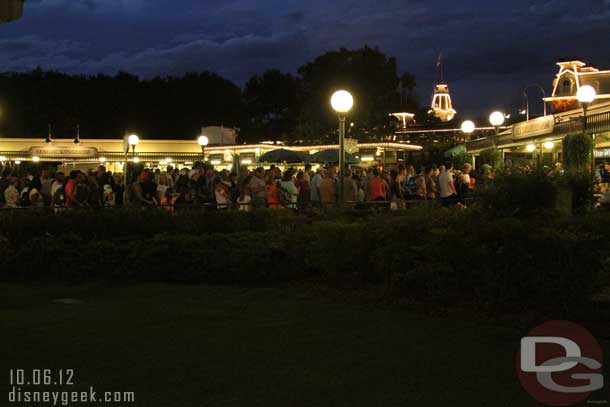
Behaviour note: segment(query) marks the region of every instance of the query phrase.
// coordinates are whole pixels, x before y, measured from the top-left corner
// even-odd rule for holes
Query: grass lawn
[[[536,405],[521,388],[516,376],[514,358],[520,339],[530,327],[514,323],[483,322],[467,316],[427,317],[406,308],[367,304],[361,301],[330,299],[311,286],[291,285],[262,288],[242,288],[148,284],[91,283],[87,285],[65,286],[2,284],[0,335],[2,382],[0,388],[7,389],[8,368],[76,368],[75,387],[85,389],[92,385],[100,391],[135,391],[137,407],[264,406],[528,406]],[[53,303],[57,298],[79,298],[84,304],[69,305]],[[7,405],[4,390],[0,405]],[[609,350],[608,339],[602,345]]]

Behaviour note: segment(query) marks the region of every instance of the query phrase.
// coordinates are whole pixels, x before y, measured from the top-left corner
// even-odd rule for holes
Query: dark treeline
[[[136,132],[145,138],[170,139],[196,138],[202,126],[220,125],[239,128],[240,142],[275,140],[325,142],[335,135],[336,119],[327,102],[333,90],[344,88],[352,92],[356,101],[351,117],[354,125],[350,130],[353,136],[363,139],[380,137],[391,132],[388,112],[397,109],[412,111],[416,110],[415,79],[410,73],[399,75],[395,58],[388,57],[377,49],[366,46],[360,49],[328,52],[301,67],[296,75],[270,70],[252,77],[242,89],[230,81],[210,72],[188,73],[181,77],[160,77],[144,80],[125,72],[112,76],[102,74],[94,76],[71,75],[38,69],[28,73],[6,73],[0,76],[0,137],[28,137],[45,138],[50,124],[54,138],[73,138],[79,125],[82,138],[117,138],[128,132]]]

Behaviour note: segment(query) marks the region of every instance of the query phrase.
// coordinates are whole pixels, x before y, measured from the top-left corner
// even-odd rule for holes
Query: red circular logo
[[[520,381],[525,390],[540,403],[550,406],[570,406],[580,403],[589,398],[592,392],[603,387],[603,377],[600,373],[603,361],[603,354],[601,346],[592,334],[585,328],[575,323],[567,321],[550,321],[531,330],[526,338],[522,338],[520,349],[516,356],[517,373]]]

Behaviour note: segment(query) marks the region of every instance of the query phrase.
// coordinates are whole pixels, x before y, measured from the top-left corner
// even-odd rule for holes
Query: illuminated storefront
[[[54,139],[48,143],[41,139],[19,139],[1,138],[0,143],[0,160],[16,163],[31,161],[54,163],[63,168],[90,168],[102,162],[112,172],[121,172],[124,161],[139,162],[149,167],[163,167],[169,165],[176,167],[192,166],[194,162],[205,160],[220,168],[233,168],[233,159],[238,158],[241,164],[251,167],[259,165],[258,158],[266,152],[281,148],[312,154],[322,150],[336,149],[339,145],[293,146],[265,144],[207,146],[203,152],[196,140],[140,140],[135,150],[127,149],[122,139],[80,139],[77,145],[70,139]],[[349,151],[358,157],[363,166],[376,162],[380,164],[394,164],[406,153],[420,151],[421,147],[416,145],[386,142],[376,143],[358,143],[353,139]]]

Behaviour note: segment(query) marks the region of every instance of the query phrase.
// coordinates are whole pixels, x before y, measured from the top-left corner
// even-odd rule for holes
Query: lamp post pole
[[[339,206],[342,207],[344,203],[345,179],[344,181],[345,173],[345,135],[346,129],[345,125],[346,121],[346,115],[339,115],[339,138],[340,136],[339,145]]]
[[[205,147],[208,145],[209,141],[208,137],[204,135],[200,135],[197,141],[201,148],[202,152],[202,165],[205,164]]]
[[[543,112],[544,116],[547,116],[547,110],[546,101],[544,100],[546,97],[546,92],[544,88],[540,85],[538,84],[530,84],[523,89],[523,93],[526,103],[526,118],[529,122],[530,117],[529,100],[528,89],[533,87],[537,88],[541,91],[543,98]]]
[[[344,207],[344,188],[345,184],[344,180],[345,176],[345,134],[346,130],[345,126],[347,113],[351,110],[354,101],[352,95],[348,92],[344,90],[341,90],[334,93],[331,98],[331,107],[338,113],[339,119],[339,186],[338,207]]]
[[[135,150],[136,146],[139,142],[139,137],[133,133],[132,135],[128,136],[127,139],[128,146],[125,150],[125,159],[123,171],[124,173],[124,196],[123,205],[124,207],[128,205],[129,194],[128,193],[128,154],[131,147],[132,152],[132,156],[135,164]]]

